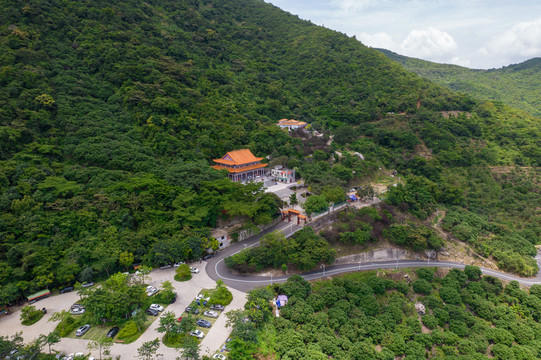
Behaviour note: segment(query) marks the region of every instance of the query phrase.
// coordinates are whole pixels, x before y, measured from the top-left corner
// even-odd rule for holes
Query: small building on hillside
[[[283,166],[279,165],[271,169],[271,179],[276,182],[278,181],[288,183],[293,183],[295,180],[295,170],[284,168]]]
[[[216,228],[218,229],[213,229],[211,233],[211,237],[215,238],[218,242],[219,246],[219,250],[220,249],[227,247],[231,244],[231,239],[227,231],[224,229]]]
[[[291,119],[281,119],[277,124],[278,126],[282,128],[286,128],[290,131],[296,129],[302,129],[306,127],[307,123],[302,121],[299,121]]]
[[[228,170],[230,180],[237,182],[243,182],[253,180],[257,180],[263,177],[265,173],[264,168],[268,165],[260,163],[263,158],[255,157],[249,149],[242,149],[228,152],[222,158],[212,160],[217,164],[212,166],[214,169],[221,170]]]
[[[279,308],[287,304],[288,301],[288,297],[285,295],[278,295],[276,303],[277,307]]]

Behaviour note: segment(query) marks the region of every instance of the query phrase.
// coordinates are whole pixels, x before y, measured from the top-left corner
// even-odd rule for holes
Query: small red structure
[[[299,211],[292,209],[288,209],[286,210],[282,210],[282,220],[285,220],[287,216],[288,220],[288,222],[291,222],[291,216],[292,214],[297,216],[297,225],[300,225],[300,221],[304,219],[305,225],[307,221],[307,217],[301,214],[300,213]]]

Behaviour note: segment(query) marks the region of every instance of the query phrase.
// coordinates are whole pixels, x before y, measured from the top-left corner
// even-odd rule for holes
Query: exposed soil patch
[[[441,111],[442,116],[447,119],[449,119],[451,115],[452,116],[457,117],[461,114],[465,114],[467,118],[469,118],[471,117],[471,113],[463,111]]]
[[[445,217],[447,213],[443,210],[438,210],[430,216],[425,222],[425,224],[435,230],[439,236],[445,240],[445,250],[438,253],[438,259],[457,262],[461,262],[465,264],[478,266],[498,270],[499,269],[495,262],[490,259],[485,258],[475,253],[475,251],[468,245],[456,239],[449,233],[445,231],[441,228],[441,222]]]
[[[423,143],[420,144],[415,146],[415,154],[420,157],[427,159],[425,160],[429,160],[433,159],[433,155],[431,150]]]

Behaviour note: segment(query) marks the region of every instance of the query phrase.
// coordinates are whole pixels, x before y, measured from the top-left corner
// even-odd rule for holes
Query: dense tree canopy
[[[466,270],[418,269],[416,280],[414,272],[408,272],[414,280],[413,284],[403,281],[403,274],[366,273],[354,273],[309,283],[298,276],[292,276],[287,282],[251,292],[249,298],[265,300],[269,298],[267,292],[289,295],[288,303],[280,308],[280,317],[269,316],[263,322],[255,323],[242,321],[235,324],[232,343],[236,351],[242,351],[245,356],[252,354],[262,357],[272,354],[278,359],[387,359],[399,357],[407,359],[535,359],[539,357],[539,340],[540,332],[538,298],[535,291],[526,292],[514,281],[505,287],[496,278],[476,276],[480,268],[470,267]],[[425,305],[424,312],[417,313],[415,303]],[[245,337],[249,323],[251,337]]]

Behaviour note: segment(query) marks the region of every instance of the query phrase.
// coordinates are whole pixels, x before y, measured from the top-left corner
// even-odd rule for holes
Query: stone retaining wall
[[[245,240],[250,237],[252,236],[260,233],[267,229],[276,225],[281,222],[281,217],[277,217],[279,218],[274,219],[271,223],[257,226],[258,230],[254,228],[247,229],[241,230],[238,233],[238,242]]]
[[[351,255],[342,257],[336,259],[335,264],[356,263],[361,263],[381,261],[386,261],[400,259],[398,260],[411,259],[411,254],[407,250],[399,248],[386,248],[384,249],[378,249],[358,254]]]

